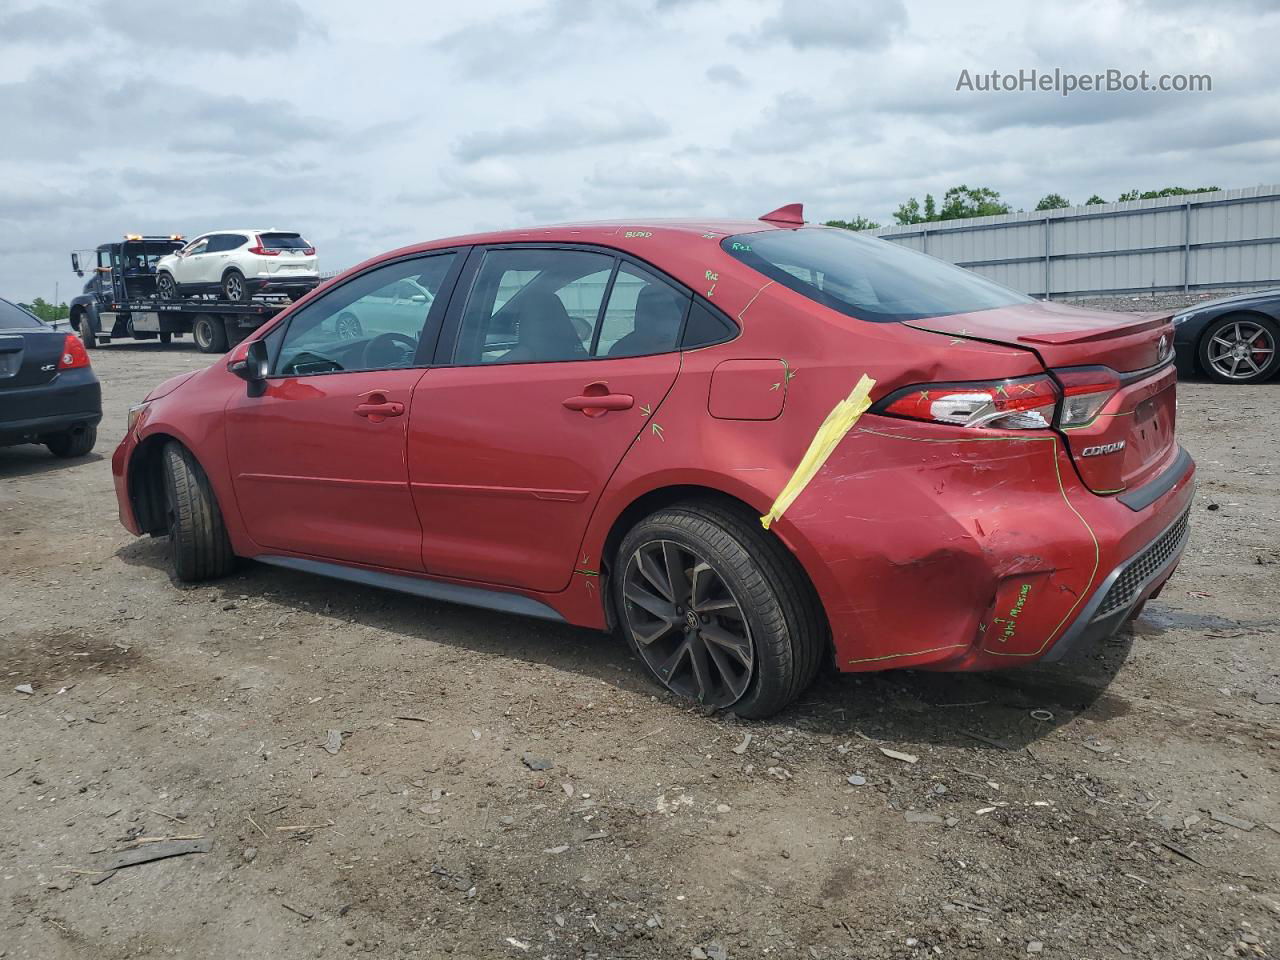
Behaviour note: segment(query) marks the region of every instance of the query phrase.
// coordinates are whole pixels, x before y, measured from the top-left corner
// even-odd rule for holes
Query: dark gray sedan
[[[1217,382],[1240,384],[1260,383],[1272,377],[1280,367],[1280,288],[1226,298],[1189,307],[1173,316],[1178,367],[1184,372],[1201,372]]]
[[[89,356],[78,336],[64,330],[59,331],[8,301],[0,299],[0,446],[27,443],[43,444],[58,457],[78,457],[90,453],[96,441],[97,426],[102,416],[100,385],[91,367]]]

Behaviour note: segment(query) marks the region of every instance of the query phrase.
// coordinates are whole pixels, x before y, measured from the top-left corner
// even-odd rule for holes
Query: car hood
[[[150,391],[144,399],[144,402],[159,399],[173,392],[199,372],[200,371],[191,371],[166,379]]]
[[[1267,290],[1236,295],[1198,303],[1185,307],[1177,311],[1179,315],[1196,313],[1202,310],[1215,308],[1225,305],[1238,305],[1280,299],[1280,288],[1272,288]]]

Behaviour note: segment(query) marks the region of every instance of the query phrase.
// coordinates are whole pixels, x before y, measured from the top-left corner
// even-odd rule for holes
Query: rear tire
[[[691,502],[659,510],[642,520],[623,538],[613,565],[611,585],[621,633],[654,679],[680,696],[751,719],[770,717],[794,701],[813,680],[829,647],[829,631],[816,594],[791,554],[746,511],[713,502]],[[674,544],[687,580],[711,576],[719,597],[698,599],[696,584],[686,601],[674,590],[672,628],[694,642],[709,628],[722,637],[735,622],[744,625],[733,632],[737,647],[744,637],[750,650],[750,672],[739,695],[721,664],[727,663],[742,681],[739,662],[727,657],[724,641],[703,641],[712,674],[711,695],[693,694],[694,686],[706,691],[697,677],[692,652],[664,678],[659,670],[673,658],[669,652],[681,642],[675,633],[642,647],[636,633],[649,634],[666,618],[628,599],[628,586],[644,574],[642,556]],[[721,614],[706,612],[731,606],[737,611]]]
[[[253,297],[243,273],[234,268],[227,271],[222,280],[221,288],[224,299],[235,302],[249,302]]]
[[[97,339],[92,329],[88,313],[82,312],[79,319],[78,326],[78,331],[81,340],[86,349],[93,349],[97,344]]]
[[[222,516],[205,472],[188,450],[175,440],[165,444],[163,455],[166,497],[169,519],[170,552],[176,577],[183,582],[198,582],[225,576],[233,570],[235,560]]]
[[[97,429],[95,424],[66,431],[46,438],[44,444],[53,455],[60,458],[75,458],[85,456],[92,450],[96,443]]]
[[[228,348],[225,327],[221,319],[208,314],[201,314],[196,317],[193,323],[193,335],[198,351],[208,354],[224,353]]]

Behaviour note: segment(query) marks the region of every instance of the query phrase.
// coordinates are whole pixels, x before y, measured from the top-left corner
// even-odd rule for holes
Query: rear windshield
[[[852,317],[875,322],[897,322],[983,310],[1030,302],[1031,298],[971,272],[894,243],[836,228],[807,228],[795,230],[771,230],[725,238],[721,245],[729,254],[768,277],[825,306]]]
[[[38,319],[6,301],[0,299],[0,330],[7,330],[40,328],[44,326]]]
[[[266,249],[287,250],[304,249],[310,246],[298,233],[260,233],[261,244]]]

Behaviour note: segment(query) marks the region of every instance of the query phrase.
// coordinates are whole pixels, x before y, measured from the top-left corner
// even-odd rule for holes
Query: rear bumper
[[[1078,618],[1042,659],[1052,662],[1089,647],[1115,634],[1125,622],[1132,618],[1145,602],[1159,593],[1178,565],[1190,534],[1189,509],[1143,550],[1115,568],[1100,585]]]
[[[42,437],[83,426],[97,425],[102,417],[100,385],[90,367],[60,372],[48,383],[19,388],[0,388],[0,445],[40,441]]]
[[[1170,450],[1150,486],[1155,495],[1144,506],[1093,493],[1082,483],[1061,439],[1051,435],[958,437],[953,429],[865,415],[778,524],[778,532],[793,546],[817,589],[830,623],[838,667],[849,672],[902,667],[942,670],[986,670],[1013,667],[1059,656],[1058,645],[1075,646],[1113,631],[1171,576],[1185,543],[1185,520],[1194,492],[1194,462],[1179,449]]]
[[[308,292],[321,283],[320,277],[264,275],[245,279],[250,291],[256,293],[276,291],[301,293]]]

